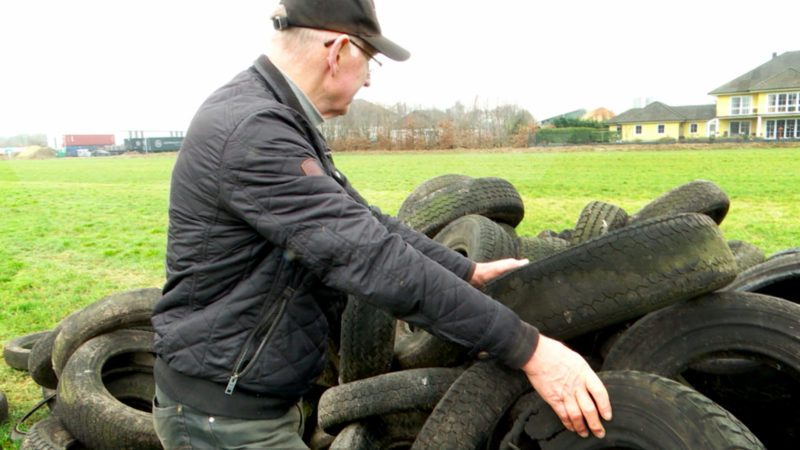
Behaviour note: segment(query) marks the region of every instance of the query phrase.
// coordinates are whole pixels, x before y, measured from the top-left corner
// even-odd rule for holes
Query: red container
[[[111,145],[115,144],[115,135],[71,135],[63,135],[63,144],[65,147],[84,146]]]

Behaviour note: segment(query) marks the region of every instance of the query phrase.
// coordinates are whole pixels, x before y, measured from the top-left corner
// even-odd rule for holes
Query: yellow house
[[[780,55],[774,54],[771,60],[710,92],[709,94],[717,97],[716,115],[718,123],[717,136],[722,137],[748,136],[769,139],[793,139],[800,138],[800,51],[791,51]]]
[[[664,139],[683,140],[681,139],[707,138],[715,133],[715,124],[714,119],[716,111],[715,105],[669,106],[660,102],[653,102],[642,108],[633,108],[618,115],[607,121],[610,131],[617,133],[621,141],[656,141]]]

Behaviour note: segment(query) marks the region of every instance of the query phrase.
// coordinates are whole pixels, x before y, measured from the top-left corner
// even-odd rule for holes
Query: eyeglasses
[[[377,59],[368,51],[364,47],[360,45],[350,36],[349,41],[357,48],[363,52],[368,58],[368,71],[371,72],[373,68],[370,64],[374,62],[378,67],[382,67],[382,63]],[[332,40],[325,41],[324,44],[325,47],[330,47],[334,43],[336,39],[330,39]]]

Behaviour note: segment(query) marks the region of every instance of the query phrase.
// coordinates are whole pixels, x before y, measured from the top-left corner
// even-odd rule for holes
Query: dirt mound
[[[33,160],[54,158],[57,157],[57,152],[53,148],[34,145],[29,147],[21,152],[15,154],[13,159],[26,160]]]

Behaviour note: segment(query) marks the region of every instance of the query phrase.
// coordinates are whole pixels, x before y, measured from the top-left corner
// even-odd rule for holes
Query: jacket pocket
[[[282,318],[285,313],[288,304],[295,292],[294,288],[287,286],[282,292],[277,302],[268,309],[261,320],[249,335],[243,346],[242,350],[237,357],[226,387],[225,392],[228,396],[232,394],[240,377],[248,373],[254,366],[259,356],[270,340]],[[247,361],[247,356],[252,348],[254,347],[256,338],[265,327],[269,327],[258,342],[251,356]]]

